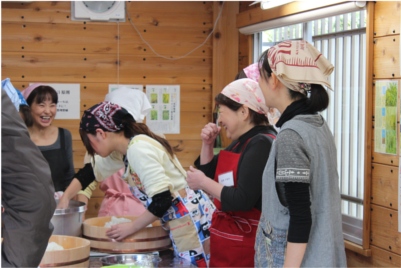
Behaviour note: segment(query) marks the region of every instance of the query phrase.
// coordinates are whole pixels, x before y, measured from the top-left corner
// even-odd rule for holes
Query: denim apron
[[[262,188],[263,192],[262,199],[262,203],[267,205],[262,208],[263,212],[265,211],[266,207],[273,208],[280,211],[278,213],[288,216],[280,225],[272,226],[270,221],[265,218],[264,213],[262,213],[256,236],[255,247],[255,267],[282,267],[284,264],[285,253],[287,242],[287,233],[289,222],[289,213],[287,208],[282,206],[276,193],[275,176],[276,143],[273,143],[269,158],[263,175],[263,184]],[[274,202],[270,201],[274,198]],[[269,203],[266,203],[268,198]],[[275,195],[275,198],[271,197]]]

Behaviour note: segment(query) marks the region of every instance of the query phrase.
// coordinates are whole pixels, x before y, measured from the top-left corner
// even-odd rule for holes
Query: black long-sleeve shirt
[[[238,164],[237,175],[237,187],[232,187],[224,186],[221,195],[221,203],[223,211],[247,211],[256,208],[261,210],[262,184],[262,176],[271,148],[273,139],[262,134],[271,134],[276,135],[275,129],[271,126],[256,126],[233,142],[224,150],[241,154]],[[219,155],[215,155],[211,162],[204,165],[200,165],[200,156],[194,163],[197,168],[204,172],[207,177],[214,179],[218,159]]]

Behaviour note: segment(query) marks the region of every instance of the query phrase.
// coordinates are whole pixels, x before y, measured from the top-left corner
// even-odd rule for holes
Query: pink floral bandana
[[[247,77],[257,82],[259,81],[260,75],[259,67],[258,63],[254,63],[245,68],[243,70]]]
[[[245,68],[243,70],[247,77],[257,82],[258,82],[260,78],[260,74],[259,65],[258,63],[254,63]],[[268,119],[270,124],[274,125],[278,120],[280,116],[280,112],[275,108],[269,108],[269,112],[267,114]]]
[[[234,81],[229,84],[223,89],[221,93],[236,102],[245,105],[249,108],[258,113],[267,115],[269,111],[268,107],[266,106],[264,96],[259,86],[258,82],[249,78],[239,79]]]

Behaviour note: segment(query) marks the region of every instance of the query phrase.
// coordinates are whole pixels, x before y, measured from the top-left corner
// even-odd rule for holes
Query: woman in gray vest
[[[320,52],[305,40],[283,42],[265,51],[260,57],[259,64],[261,76],[259,83],[264,95],[267,106],[278,109],[282,116],[275,125],[281,129],[274,143],[263,176],[262,214],[259,225],[255,245],[255,267],[314,267],[338,267],[347,266],[342,231],[342,221],[340,204],[339,181],[337,170],[336,149],[333,136],[324,119],[319,113],[328,107],[329,97],[325,87],[331,88],[327,78],[335,68]]]

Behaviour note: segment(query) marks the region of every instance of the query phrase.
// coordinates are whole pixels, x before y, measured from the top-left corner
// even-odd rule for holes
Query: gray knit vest
[[[319,128],[303,121],[305,117],[313,117],[321,115],[299,115],[284,124],[280,131],[287,129],[291,129],[299,134],[304,141],[311,164],[310,171],[310,186],[312,225],[307,247],[302,264],[303,267],[347,267],[346,260],[342,228],[341,202],[339,190],[339,179],[337,169],[336,148],[334,142],[333,136],[325,121]],[[289,225],[289,213],[287,208],[281,205],[276,191],[275,182],[275,171],[276,145],[274,142],[263,176],[263,189],[261,227],[265,227],[268,221],[272,227],[287,230]]]

